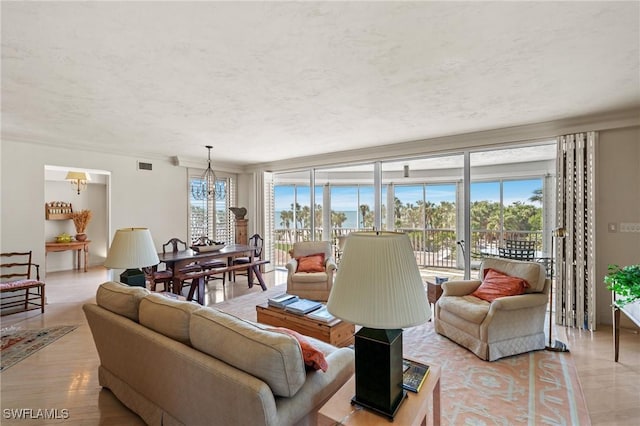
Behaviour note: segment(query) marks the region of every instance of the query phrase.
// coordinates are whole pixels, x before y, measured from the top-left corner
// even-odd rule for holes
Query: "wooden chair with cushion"
[[[442,284],[443,294],[435,305],[434,320],[436,332],[467,348],[482,359],[492,361],[503,357],[545,348],[545,337],[544,326],[549,296],[550,281],[546,276],[545,268],[540,263],[497,258],[487,258],[481,263],[479,280],[450,281]]]
[[[45,304],[45,283],[40,281],[39,270],[39,265],[32,262],[32,251],[27,252],[0,253],[0,287],[1,300],[0,307],[1,315],[4,315],[36,309],[40,309],[44,314]],[[32,271],[35,267],[35,279],[32,278]]]
[[[248,240],[248,244],[254,248],[253,259],[262,259],[262,255],[264,242],[263,238],[258,234],[253,234]],[[247,255],[242,257],[238,257],[233,260],[233,265],[250,264],[251,260]],[[248,276],[248,271],[244,272],[239,272],[233,271],[233,281],[235,281],[237,275],[244,275]]]
[[[227,267],[226,261],[219,259],[212,259],[207,261],[198,263],[203,270],[208,270]],[[213,240],[206,236],[201,236],[195,240],[193,246],[210,246],[224,244],[224,242],[217,242]],[[226,274],[221,272],[219,277],[213,274],[205,276],[205,281],[208,282],[211,280],[219,279],[222,280],[223,286],[226,284]]]
[[[288,271],[287,282],[287,293],[297,295],[302,298],[321,301],[327,301],[333,284],[333,276],[336,269],[336,264],[332,254],[332,244],[328,241],[306,241],[294,243],[292,250],[290,251],[292,258],[286,265]]]
[[[157,291],[157,284],[163,284],[163,291],[172,291],[172,282],[174,274],[171,268],[168,268],[164,270],[158,270],[154,267],[145,268],[145,275],[150,284],[151,291]],[[172,238],[162,246],[163,253],[183,251],[187,249],[187,243],[177,238]],[[192,264],[183,269],[183,271],[195,271],[202,270],[200,266],[196,264]]]

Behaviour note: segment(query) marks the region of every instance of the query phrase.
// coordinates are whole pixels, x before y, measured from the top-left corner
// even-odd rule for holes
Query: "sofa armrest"
[[[463,296],[471,294],[473,292],[480,286],[481,282],[480,280],[460,280],[458,281],[449,281],[442,284],[443,293],[442,296]]]
[[[545,305],[550,301],[547,295],[543,293],[535,293],[533,294],[527,294],[497,298],[491,304],[490,310],[516,310]]]

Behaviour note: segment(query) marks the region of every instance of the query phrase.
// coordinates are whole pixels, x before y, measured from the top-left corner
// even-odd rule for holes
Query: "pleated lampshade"
[[[104,266],[111,269],[131,269],[147,267],[158,264],[159,260],[156,251],[151,234],[148,228],[124,228],[117,230],[108,253]]]
[[[347,238],[338,271],[327,304],[328,310],[337,317],[349,322],[366,327],[381,329],[394,329],[419,325],[430,319],[431,313],[425,294],[424,286],[410,241],[407,235],[400,232],[352,232]]]

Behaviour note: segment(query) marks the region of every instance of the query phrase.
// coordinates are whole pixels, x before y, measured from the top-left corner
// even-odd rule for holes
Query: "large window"
[[[189,189],[189,245],[201,237],[205,236],[214,240],[228,244],[234,243],[235,234],[229,209],[233,202],[234,197],[233,178],[229,177],[225,177],[216,179],[224,189],[224,195],[221,199],[209,200],[196,200],[191,194]],[[200,177],[190,177],[189,182],[189,188],[194,183],[200,183]]]
[[[374,228],[408,233],[419,265],[428,268],[462,269],[467,276],[465,253],[471,256],[470,265],[482,255],[493,255],[506,240],[534,240],[538,252],[544,255],[546,245],[544,235],[549,235],[552,204],[543,202],[552,198],[553,176],[555,168],[555,142],[531,146],[379,162],[274,174],[274,241],[285,249],[293,242],[310,239],[331,241],[337,245],[338,237],[354,231]],[[465,158],[469,158],[469,167],[465,167]],[[276,258],[275,265],[282,264]]]

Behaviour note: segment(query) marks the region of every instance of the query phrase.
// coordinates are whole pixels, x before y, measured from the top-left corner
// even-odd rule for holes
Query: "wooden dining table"
[[[197,290],[199,303],[204,305],[204,290],[205,276],[210,275],[229,272],[245,268],[248,272],[248,286],[252,289],[256,278],[263,291],[267,290],[260,268],[260,264],[269,263],[267,261],[254,258],[255,246],[238,244],[230,244],[218,250],[208,251],[196,251],[192,249],[181,250],[174,252],[158,253],[159,260],[173,271],[173,288],[176,293],[180,293],[182,280],[193,279],[188,299],[193,298],[193,293]],[[183,272],[189,270],[188,266],[209,262],[214,259],[226,259],[226,267],[209,269],[209,271]],[[249,259],[249,263],[240,265],[233,265],[233,258],[246,255]]]

